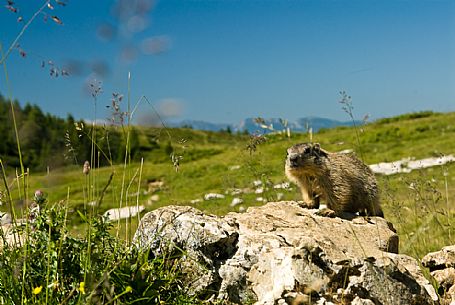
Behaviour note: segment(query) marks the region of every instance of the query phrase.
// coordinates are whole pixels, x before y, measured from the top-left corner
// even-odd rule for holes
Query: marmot
[[[319,208],[319,198],[325,199],[327,205],[327,209],[320,211],[319,215],[329,216],[333,217],[343,212],[350,212],[354,213],[358,212],[363,215],[384,217],[379,201],[379,193],[376,179],[371,169],[360,160],[353,154],[337,153],[331,153],[322,149],[318,143],[301,143],[288,148],[285,169],[286,176],[300,187],[304,204],[308,208]]]

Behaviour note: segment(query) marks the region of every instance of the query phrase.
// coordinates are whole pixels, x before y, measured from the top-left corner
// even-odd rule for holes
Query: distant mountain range
[[[286,121],[276,118],[264,119],[248,118],[242,121],[238,124],[231,124],[215,123],[193,120],[185,120],[169,124],[168,125],[172,127],[187,127],[198,130],[217,131],[230,129],[233,132],[244,132],[245,130],[249,133],[261,132],[262,133],[269,133],[275,131],[280,131],[285,129],[288,127],[295,132],[306,132],[311,127],[314,133],[323,128],[331,128],[339,126],[353,126],[353,121],[341,121],[317,117],[306,117],[304,118],[300,118],[295,121]],[[356,124],[360,124],[360,122],[356,120]]]

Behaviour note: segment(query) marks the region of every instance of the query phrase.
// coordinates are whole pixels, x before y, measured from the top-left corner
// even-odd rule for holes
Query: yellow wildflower
[[[37,286],[39,287],[35,287],[32,292],[34,295],[38,295],[42,290],[43,286]]]
[[[125,294],[126,293],[132,292],[132,287],[131,286],[127,286],[125,290]]]
[[[79,287],[79,292],[83,294],[85,294],[85,282],[80,282]]]

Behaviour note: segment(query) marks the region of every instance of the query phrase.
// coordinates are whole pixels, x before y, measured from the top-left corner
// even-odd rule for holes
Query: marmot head
[[[286,166],[286,171],[293,172],[297,172],[303,170],[307,172],[315,171],[319,171],[322,163],[322,159],[328,156],[328,152],[324,150],[320,147],[319,143],[300,143],[293,146],[287,149]]]

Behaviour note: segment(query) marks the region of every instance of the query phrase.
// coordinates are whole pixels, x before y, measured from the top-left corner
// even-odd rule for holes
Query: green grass
[[[251,154],[246,148],[250,140],[248,136],[242,136],[185,129],[169,129],[175,153],[183,155],[178,173],[164,150],[154,150],[144,155],[144,164],[140,188],[139,203],[145,205],[151,194],[143,194],[147,189],[146,180],[162,179],[166,185],[157,193],[160,197],[159,201],[145,207],[149,210],[170,204],[189,205],[191,200],[201,198],[208,192],[223,193],[234,188],[253,188],[253,180],[269,180],[274,184],[286,181],[283,169],[283,163],[286,148],[295,143],[310,140],[307,134],[292,134],[290,139],[282,135],[266,135],[267,141],[259,145],[257,151]],[[455,152],[455,142],[450,140],[455,136],[455,113],[431,114],[421,116],[408,115],[361,126],[360,140],[365,161],[369,164],[379,162],[392,161],[407,157],[423,158]],[[398,207],[403,210],[409,208],[415,213],[412,191],[406,185],[405,180],[436,180],[435,188],[443,193],[443,172],[439,167],[405,175],[397,175],[389,177],[378,176],[383,192],[383,203],[386,215],[398,228],[402,240],[401,247],[407,254],[422,255],[426,249],[414,253],[406,243],[407,237],[416,226],[403,224],[403,231],[400,233],[404,219],[394,219],[395,214],[392,209]],[[81,208],[84,204],[83,186],[85,177],[82,173],[82,167],[70,167],[56,170],[46,174],[31,174],[29,188],[31,192],[36,189],[43,189],[49,196],[50,203],[66,199],[69,190],[70,207]],[[329,151],[337,151],[345,149],[357,149],[354,128],[341,127],[322,131],[313,135],[313,140],[318,142]],[[94,175],[98,194],[107,182],[110,174],[114,171],[114,179],[106,194],[101,206],[102,210],[119,206],[118,190],[122,180],[122,166],[96,168]],[[228,212],[238,210],[239,207],[229,207],[234,196],[227,194],[225,199],[220,199],[198,203],[193,205],[207,212],[222,215]],[[140,132],[141,137],[153,137],[164,142],[169,141],[163,130],[142,128]],[[277,192],[284,192],[284,199],[299,199],[295,187],[293,192],[285,192],[271,189],[267,194],[270,199],[276,198]],[[258,204],[255,200],[257,194],[244,194],[244,207]],[[447,165],[449,193],[454,189],[452,165]],[[139,168],[139,163],[132,163],[126,169],[130,180]],[[137,198],[127,196],[121,205],[134,205]],[[138,187],[136,178],[131,185],[130,194],[136,193]],[[434,246],[428,245],[428,249],[439,247],[441,242]],[[239,169],[229,170],[234,165],[239,165]],[[399,205],[393,204],[393,200],[403,202]],[[185,144],[179,144],[180,139],[185,139]],[[17,187],[12,183],[12,189],[17,191]],[[450,198],[449,207],[453,206]],[[445,202],[443,208],[447,208]]]
[[[225,132],[207,132],[188,129],[173,129],[139,128],[139,138],[142,143],[157,143],[159,147],[142,150],[144,164],[132,162],[126,166],[118,165],[92,169],[89,178],[82,173],[82,165],[56,169],[46,173],[32,173],[27,179],[28,198],[33,198],[33,193],[37,188],[45,191],[49,203],[67,207],[69,236],[84,238],[93,224],[80,219],[78,211],[86,215],[90,213],[86,203],[99,198],[112,173],[113,178],[97,211],[101,213],[110,208],[138,204],[145,205],[147,211],[171,204],[182,205],[191,205],[206,212],[221,215],[264,203],[255,200],[258,196],[270,201],[277,199],[280,192],[283,200],[299,200],[300,196],[295,186],[290,190],[273,189],[273,185],[287,181],[284,175],[284,161],[286,148],[296,143],[309,141],[309,135],[293,133],[290,138],[280,134],[267,135],[264,143],[258,144],[254,152],[246,150],[251,141],[250,136],[229,134]],[[405,174],[378,177],[381,190],[382,204],[386,218],[393,223],[400,237],[400,252],[419,258],[429,252],[454,243],[453,198],[449,197],[455,189],[455,165],[449,164],[442,167],[436,167]],[[455,113],[438,114],[424,113],[405,115],[376,122],[359,127],[360,144],[365,162],[369,164],[380,162],[398,160],[406,157],[425,158],[454,152]],[[340,127],[333,129],[323,130],[313,135],[313,141],[321,143],[322,147],[330,151],[353,149],[358,151],[356,134],[354,128]],[[119,222],[108,228],[111,236],[117,235],[128,245],[138,224],[137,218]],[[149,203],[147,180],[164,180],[164,187],[155,193],[160,196],[158,202]],[[224,194],[225,198],[190,204],[193,199],[203,199],[204,195],[211,192]],[[12,176],[7,179],[13,198],[20,198],[17,180]],[[172,146],[173,153],[182,157],[177,171],[169,156],[169,142]],[[254,194],[254,180],[261,180],[266,187],[263,194]],[[238,195],[231,195],[233,189],[248,189],[252,192]],[[241,197],[245,202],[234,207],[230,205],[234,197]],[[21,202],[17,200],[13,203],[21,212]]]
[[[64,205],[49,204],[41,200],[40,205],[41,211],[33,217],[33,221],[17,228],[23,237],[21,241],[22,247],[14,246],[4,247],[0,253],[0,300],[2,304],[171,304],[195,304],[199,301],[183,293],[179,267],[175,260],[178,256],[165,255],[151,259],[149,252],[143,252],[114,237],[109,231],[112,225],[105,218],[96,216],[82,217],[89,225],[85,235],[81,238],[72,236],[66,228],[67,210]]]
[[[174,168],[169,157],[163,150],[154,150],[144,155],[144,164],[140,189],[145,192],[147,179],[162,179],[165,183],[165,188],[159,192],[160,201],[149,208],[172,204],[187,204],[191,199],[202,198],[206,192],[224,192],[230,188],[241,188],[252,187],[252,181],[264,178],[270,179],[274,183],[285,181],[283,166],[286,148],[295,143],[310,140],[307,134],[292,134],[290,139],[282,135],[266,135],[267,141],[259,145],[257,151],[251,154],[245,149],[249,141],[249,137],[219,133],[199,131],[188,129],[170,129],[174,150],[183,156],[178,173]],[[384,120],[363,126],[360,138],[365,160],[368,164],[398,160],[407,157],[423,158],[455,152],[455,141],[450,140],[455,136],[455,113],[447,113],[415,118],[390,119],[390,122]],[[83,204],[84,199],[83,192],[85,177],[82,173],[82,167],[73,166],[52,171],[48,175],[32,173],[29,182],[30,193],[39,188],[47,192],[51,202],[66,199],[69,187],[71,205],[77,206]],[[326,150],[335,151],[347,149],[356,149],[355,133],[352,128],[342,127],[323,131],[313,135],[313,140],[320,143]],[[109,175],[114,172],[113,187],[121,184],[121,174],[123,167],[119,166],[96,168],[97,189],[102,189],[108,180]],[[226,200],[222,200],[217,204],[200,204],[203,209],[210,213],[223,214],[230,209],[225,207],[232,198],[227,196]],[[101,207],[105,209],[119,206],[110,186]],[[162,130],[142,128],[140,137],[154,137],[160,132],[164,142],[169,141]],[[132,163],[126,169],[131,178],[139,167],[139,163]],[[387,178],[391,184],[399,186],[402,175]],[[424,170],[428,175],[437,176],[441,174],[437,169]],[[406,192],[406,185],[397,189],[397,197]],[[139,199],[142,204],[149,196],[141,193]],[[133,183],[130,193],[135,193],[138,185]],[[185,149],[177,142],[181,139],[185,139]],[[234,165],[240,165],[238,170],[228,170]],[[17,189],[10,178],[13,191]],[[133,197],[128,203],[137,199]],[[290,193],[288,197],[296,197]]]

